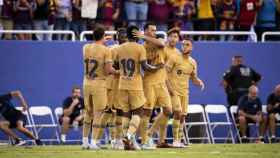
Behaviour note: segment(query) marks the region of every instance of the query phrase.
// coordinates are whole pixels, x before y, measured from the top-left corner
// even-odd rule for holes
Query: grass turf
[[[106,150],[92,151],[94,150],[82,150],[80,146],[54,146],[32,147],[16,147],[0,146],[0,158],[267,158],[280,158],[280,144],[237,144],[239,145],[223,144],[214,145],[208,144],[198,144],[184,149],[160,149],[149,151],[128,151]]]

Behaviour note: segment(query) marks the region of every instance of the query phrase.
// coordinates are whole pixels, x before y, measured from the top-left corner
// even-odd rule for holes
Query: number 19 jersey
[[[120,67],[120,72],[119,89],[122,90],[143,90],[143,83],[141,73],[141,61],[147,60],[146,59],[146,52],[145,47],[135,42],[126,42],[118,47],[116,50],[116,59],[119,63]]]

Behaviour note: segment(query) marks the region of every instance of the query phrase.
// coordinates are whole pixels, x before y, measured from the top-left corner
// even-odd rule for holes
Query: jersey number
[[[95,72],[98,67],[98,61],[93,59],[87,59],[85,60],[86,66],[86,76],[87,74],[90,78],[94,79],[93,78],[97,77],[97,74]]]
[[[121,62],[122,68],[123,66],[124,74],[125,76],[132,77],[135,71],[135,61],[132,59],[122,59]]]

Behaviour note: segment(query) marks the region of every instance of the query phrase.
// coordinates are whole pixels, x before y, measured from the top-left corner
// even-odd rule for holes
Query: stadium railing
[[[83,31],[82,33],[81,31],[80,37],[80,41],[86,41],[85,37],[86,35],[90,35],[94,32],[92,31]],[[162,35],[164,40],[167,40],[167,36],[166,32],[162,31],[157,31],[156,34],[158,35]],[[105,34],[108,35],[116,35],[117,31],[106,31]]]
[[[68,30],[0,30],[0,34],[55,34],[66,35],[70,35],[71,39],[71,41],[75,41],[76,40],[75,35],[76,34],[72,31]]]
[[[280,36],[280,32],[264,32],[262,35],[262,39],[261,40],[262,42],[266,42],[266,37],[269,36]]]
[[[229,35],[234,36],[247,35],[251,37],[253,42],[257,42],[257,36],[255,32],[247,31],[181,31],[180,34],[183,35],[220,35],[218,36],[224,35],[222,36]]]

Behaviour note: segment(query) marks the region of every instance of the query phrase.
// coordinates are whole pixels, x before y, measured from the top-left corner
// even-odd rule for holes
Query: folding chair
[[[234,105],[235,106],[231,106],[230,110],[232,118],[233,118],[234,122],[233,122],[236,128],[239,132],[239,125],[237,115],[238,117],[237,111],[238,113],[237,109],[238,111],[238,106]],[[253,135],[257,135],[255,137],[251,136],[249,136],[248,139],[251,140],[255,140],[259,138],[257,136],[259,135],[259,131],[258,129],[253,131],[254,132]],[[248,132],[252,131],[250,129],[250,127],[252,127],[256,128],[256,124],[254,123],[248,123],[248,130],[249,130]],[[239,142],[242,143],[240,134],[238,131],[237,134],[239,138]],[[251,135],[251,133],[249,134]]]
[[[41,139],[42,141],[53,142],[60,142],[59,137],[59,135],[57,129],[57,125],[55,122],[53,114],[51,110],[48,106],[32,106],[34,107],[30,107],[29,110],[31,118],[32,125],[36,130],[36,137],[39,137],[40,133],[42,133],[42,130],[46,128],[49,128],[54,130],[53,135],[51,135],[51,138],[47,138]],[[48,134],[46,135],[49,135],[49,131]],[[36,117],[36,122],[35,120]]]
[[[188,113],[185,123],[186,121],[184,128],[186,135],[187,139],[188,137],[188,142],[189,144],[191,140],[203,140],[204,143],[206,139],[207,141],[207,143],[211,143],[211,140],[210,135],[208,129],[208,122],[207,122],[204,110],[205,109],[201,106],[203,105],[193,104],[188,106]],[[194,127],[200,127],[199,130],[202,129],[203,135],[204,136],[199,136],[191,137],[189,133],[190,133],[190,130]],[[199,131],[193,131],[196,133]],[[198,117],[193,117],[197,115]]]
[[[55,108],[54,112],[56,119],[58,130],[60,133],[61,135],[61,126],[59,122],[59,118],[62,116],[63,112],[63,108],[62,107],[59,107]],[[80,139],[67,139],[66,142],[81,142],[82,138],[78,138]]]
[[[213,144],[217,143],[216,142],[215,140],[231,140],[231,142],[235,144],[235,140],[233,134],[234,133],[232,128],[233,126],[233,124],[231,123],[227,108],[223,105],[206,105],[205,110],[206,115],[209,127],[211,139]],[[217,127],[226,127],[226,131],[227,137],[221,136],[218,137],[214,135],[216,130],[217,130]],[[221,129],[218,131],[222,131],[222,128],[218,128]],[[215,117],[213,116],[214,114],[215,116]],[[220,132],[219,134],[221,134]]]

